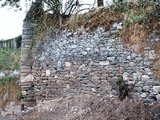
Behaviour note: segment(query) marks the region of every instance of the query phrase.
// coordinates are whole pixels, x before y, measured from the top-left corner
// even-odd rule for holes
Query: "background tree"
[[[0,6],[2,7],[6,6],[10,6],[15,8],[19,8],[17,9],[21,10],[20,1],[21,0],[7,0],[3,1],[5,0],[0,0],[0,4],[1,2]]]
[[[98,8],[100,6],[104,6],[103,1],[104,0],[97,0]]]
[[[32,0],[26,0],[26,2],[30,2],[38,4],[42,4],[41,5],[45,12],[48,12],[54,14],[56,16],[57,16],[61,15],[67,17],[65,16],[69,16],[76,11],[76,9],[84,5],[87,5],[85,4],[80,4],[79,0],[66,0],[65,6],[63,6],[64,4],[63,5],[63,0],[35,0],[35,2],[32,2]],[[23,0],[0,0],[1,7],[8,6],[9,6],[21,9],[20,2]],[[101,1],[100,4],[102,4]]]

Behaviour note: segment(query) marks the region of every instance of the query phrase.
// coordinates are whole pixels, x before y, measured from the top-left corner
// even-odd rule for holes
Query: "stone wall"
[[[25,23],[24,24],[22,40],[21,71],[21,81],[24,98],[25,106],[33,106],[39,101],[54,99],[61,97],[71,97],[75,95],[82,94],[89,94],[108,95],[112,96],[113,95],[118,96],[118,92],[116,84],[117,76],[122,75],[125,82],[129,84],[135,84],[135,88],[129,93],[129,97],[141,99],[146,103],[159,102],[160,100],[160,86],[158,81],[154,75],[153,76],[153,71],[158,69],[153,68],[153,60],[155,59],[155,55],[154,50],[150,48],[146,48],[143,54],[139,54],[130,49],[127,49],[122,45],[121,40],[116,34],[117,30],[122,29],[122,23],[116,23],[111,27],[109,31],[105,31],[102,27],[98,27],[95,32],[88,32],[82,28],[79,29],[75,32],[64,30],[60,34],[56,34],[51,38],[46,40],[46,42],[37,44],[33,50],[29,50],[31,43],[31,38],[34,33],[34,27],[29,26],[29,24]]]
[[[34,91],[34,77],[31,73],[32,68],[34,60],[33,61],[32,55],[34,52],[30,49],[31,47],[32,42],[32,38],[34,34],[34,28],[36,28],[32,25],[31,25],[29,21],[28,22],[24,22],[23,27],[22,43],[21,46],[21,61],[20,65],[21,64],[20,68],[21,72],[20,77],[22,89],[22,93],[25,97],[24,99],[26,107],[27,106],[31,106],[31,107],[35,105],[36,103],[36,101],[34,95],[35,94]]]

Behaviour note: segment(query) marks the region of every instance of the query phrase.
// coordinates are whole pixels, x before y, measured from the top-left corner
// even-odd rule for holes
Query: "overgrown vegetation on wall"
[[[118,33],[121,37],[124,40],[131,43],[136,43],[140,41],[142,42],[147,36],[148,33],[152,31],[158,31],[158,11],[156,7],[156,3],[147,1],[139,1],[135,3],[133,2],[118,2],[115,4],[109,7],[108,6],[96,8],[95,9],[90,11],[83,14],[74,14],[69,18],[64,18],[62,19],[62,23],[61,27],[59,24],[59,20],[55,20],[55,19],[52,14],[44,14],[44,13],[39,17],[37,21],[38,25],[36,29],[36,36],[45,36],[47,31],[47,34],[54,35],[51,33],[57,32],[64,29],[75,30],[83,26],[85,28],[90,29],[88,30],[93,31],[99,26],[104,26],[107,31],[113,23],[116,22],[123,22],[124,27],[121,32]]]
[[[71,30],[75,30],[80,27],[83,26],[85,27],[83,28],[88,28],[92,31],[93,30],[97,27],[101,25],[105,26],[105,29],[108,30],[113,23],[116,22],[123,22],[124,27],[121,32],[118,33],[121,37],[124,40],[131,43],[136,43],[146,38],[148,33],[152,31],[156,31],[159,29],[158,26],[158,12],[156,8],[156,4],[155,3],[147,2],[148,1],[144,2],[140,1],[136,3],[131,2],[127,3],[123,3],[121,2],[114,5],[110,6],[110,8],[107,7],[97,8],[93,11],[90,11],[81,15],[73,15],[67,23],[65,27],[64,28],[66,27]]]
[[[83,14],[72,14],[70,18],[63,18],[61,22],[62,22],[62,25],[59,24],[59,20],[55,19],[52,14],[42,14],[37,21],[38,25],[35,30],[35,34],[32,39],[31,49],[39,42],[45,42],[46,36],[50,35],[49,36],[53,37],[54,33],[58,33],[62,30],[67,29],[71,31],[76,31],[80,35],[82,34],[84,29],[88,30],[88,32],[92,32],[93,31],[99,26],[104,26],[105,30],[108,30],[112,26],[114,22],[121,22],[123,23],[123,27],[121,31],[117,32],[117,33],[122,39],[122,43],[123,41],[125,46],[126,42],[132,46],[134,44],[138,44],[138,46],[135,50],[136,52],[140,52],[144,49],[143,48],[148,46],[151,45],[151,40],[148,35],[154,31],[155,35],[159,36],[159,32],[158,11],[157,6],[155,2],[145,1],[140,0],[137,2],[118,2],[113,5],[109,7],[108,6],[95,8],[95,9],[90,11]],[[160,42],[158,41],[152,46],[151,47],[156,50],[157,57],[157,61],[155,61],[155,66],[160,68],[160,64],[159,60],[158,55],[160,52],[160,47],[159,49]],[[160,71],[157,71],[156,74],[157,76],[160,72]]]

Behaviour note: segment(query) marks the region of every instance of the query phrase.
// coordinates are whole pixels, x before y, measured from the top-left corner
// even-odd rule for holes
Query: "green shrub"
[[[13,77],[9,76],[7,77],[1,78],[0,80],[0,84],[4,84],[13,80],[16,80],[17,78],[17,76],[11,76]]]
[[[20,53],[20,49],[14,50],[9,50],[11,49],[5,50],[1,48],[0,51],[0,70],[15,70],[13,69],[19,70],[19,65]]]

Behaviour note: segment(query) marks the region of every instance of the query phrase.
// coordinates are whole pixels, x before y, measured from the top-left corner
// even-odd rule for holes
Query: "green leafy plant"
[[[132,24],[131,20],[127,20],[126,22],[125,20],[124,27],[128,27]]]
[[[116,79],[116,83],[119,87],[120,89],[122,87],[123,81],[123,77],[122,76],[118,76],[117,81]]]
[[[132,20],[138,22],[146,21],[148,18],[149,17],[145,14],[140,14],[142,15],[136,15],[132,17]]]
[[[84,19],[85,21],[88,20],[88,15],[86,15],[88,14],[84,15]]]
[[[19,100],[22,99],[23,99],[23,95],[21,90],[18,91],[18,96],[17,96]]]
[[[0,84],[6,84],[7,82],[11,82],[13,80],[17,79],[17,76],[8,76],[0,79]]]

